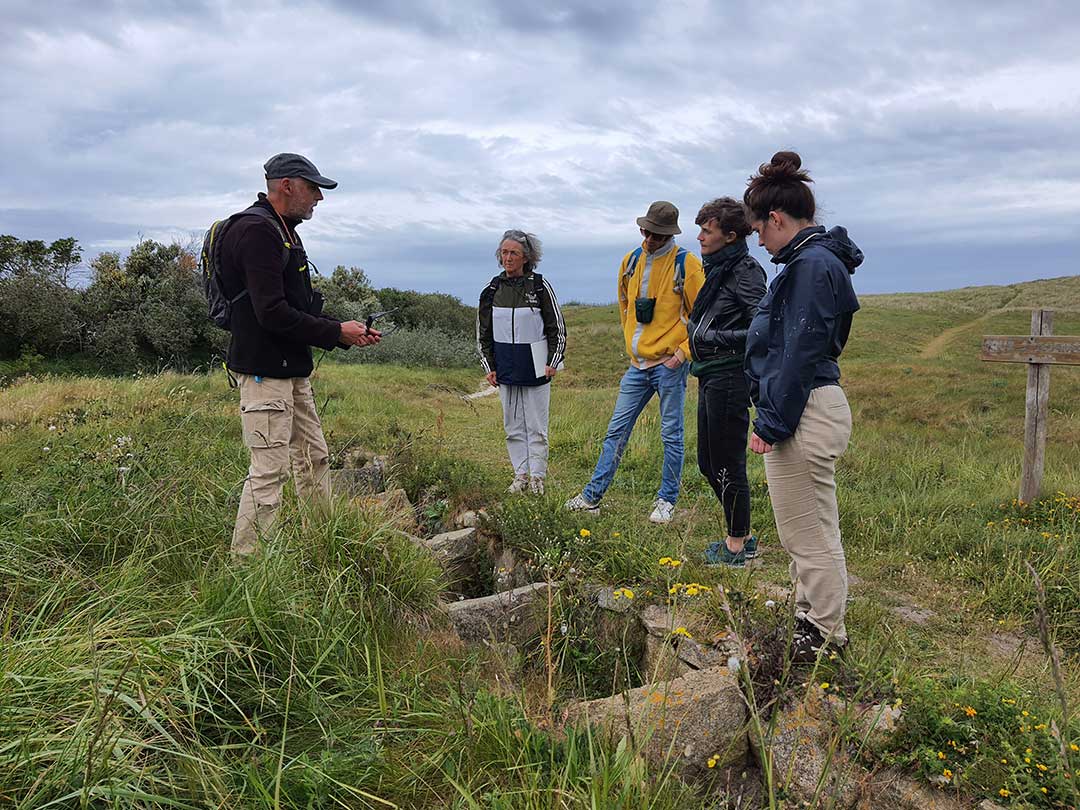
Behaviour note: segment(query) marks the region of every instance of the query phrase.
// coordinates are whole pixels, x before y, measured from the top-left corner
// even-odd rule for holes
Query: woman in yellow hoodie
[[[655,393],[659,398],[664,455],[661,484],[648,519],[663,524],[671,521],[679,492],[684,456],[684,410],[689,352],[686,322],[704,280],[700,258],[676,245],[673,236],[682,232],[678,225],[678,210],[671,202],[656,201],[637,222],[644,242],[624,257],[617,276],[619,309],[630,366],[620,382],[620,390],[593,476],[582,492],[564,505],[572,511],[598,512],[600,501],[612,481],[638,416]]]

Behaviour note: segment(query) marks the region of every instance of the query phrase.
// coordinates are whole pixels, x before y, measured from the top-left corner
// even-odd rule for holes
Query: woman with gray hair
[[[534,269],[542,257],[542,244],[536,235],[517,230],[506,230],[494,255],[502,270],[481,293],[477,313],[477,338],[478,352],[488,383],[499,388],[507,448],[514,474],[509,493],[531,492],[542,495],[547,471],[550,380],[562,366],[566,342],[565,324],[552,286]]]

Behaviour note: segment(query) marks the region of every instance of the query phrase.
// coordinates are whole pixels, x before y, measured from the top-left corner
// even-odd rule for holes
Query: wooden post
[[[1026,504],[1033,503],[1038,497],[1044,471],[1048,408],[1050,365],[1042,363],[1029,363],[1028,368],[1024,440],[1024,454],[1018,500]],[[1041,309],[1032,311],[1031,336],[1052,336],[1053,310]]]

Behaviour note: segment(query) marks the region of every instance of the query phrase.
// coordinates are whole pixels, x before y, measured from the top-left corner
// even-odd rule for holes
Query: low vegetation
[[[508,684],[498,654],[449,639],[435,607],[444,586],[440,574],[381,510],[341,504],[330,516],[307,515],[290,499],[268,555],[247,567],[231,567],[225,553],[245,464],[233,394],[220,371],[93,377],[14,372],[9,366],[0,403],[0,806],[21,807],[667,808],[723,805],[721,798],[704,799],[623,747],[581,732],[552,734],[567,701],[640,679],[596,632],[586,599],[553,606],[552,654],[527,662],[525,683]],[[976,360],[980,334],[1025,334],[1030,316],[996,293],[980,308],[929,295],[916,306],[868,296],[857,318],[843,368],[856,428],[838,473],[843,532],[853,578],[849,625],[854,643],[846,666],[814,672],[776,670],[757,695],[764,713],[809,689],[903,706],[901,726],[887,744],[862,751],[866,763],[901,765],[941,787],[1013,807],[1076,807],[1080,631],[1080,373],[1054,369],[1044,498],[1032,505],[1014,502],[1022,439],[1024,369]],[[778,638],[787,561],[775,538],[761,461],[752,458],[753,522],[765,556],[761,568],[722,572],[700,565],[700,551],[722,531],[719,509],[688,454],[679,521],[663,529],[645,520],[659,479],[659,423],[652,404],[639,422],[600,517],[569,516],[558,507],[591,473],[624,362],[611,307],[568,307],[569,365],[553,388],[548,496],[511,498],[497,399],[461,399],[484,385],[478,368],[321,363],[315,384],[335,463],[356,446],[387,453],[426,530],[441,529],[460,508],[487,507],[491,528],[554,575],[628,589],[640,601],[663,601],[674,587],[704,615],[725,618],[720,586],[750,644]],[[1029,564],[1043,582],[1049,640],[1063,659],[1056,679],[1036,631],[1038,596]],[[1080,312],[1061,310],[1054,330],[1080,335]],[[694,386],[688,399],[688,448],[695,443]],[[919,353],[948,329],[951,335],[930,358]]]

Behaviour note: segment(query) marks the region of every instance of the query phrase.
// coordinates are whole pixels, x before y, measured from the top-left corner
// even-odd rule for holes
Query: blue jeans
[[[684,409],[689,363],[685,361],[679,368],[672,370],[661,364],[644,370],[631,366],[621,379],[619,392],[603,444],[602,450],[592,477],[581,494],[591,503],[598,503],[610,486],[637,419],[654,393],[658,393],[664,454],[661,486],[656,496],[673,504],[677,501],[684,458]]]

